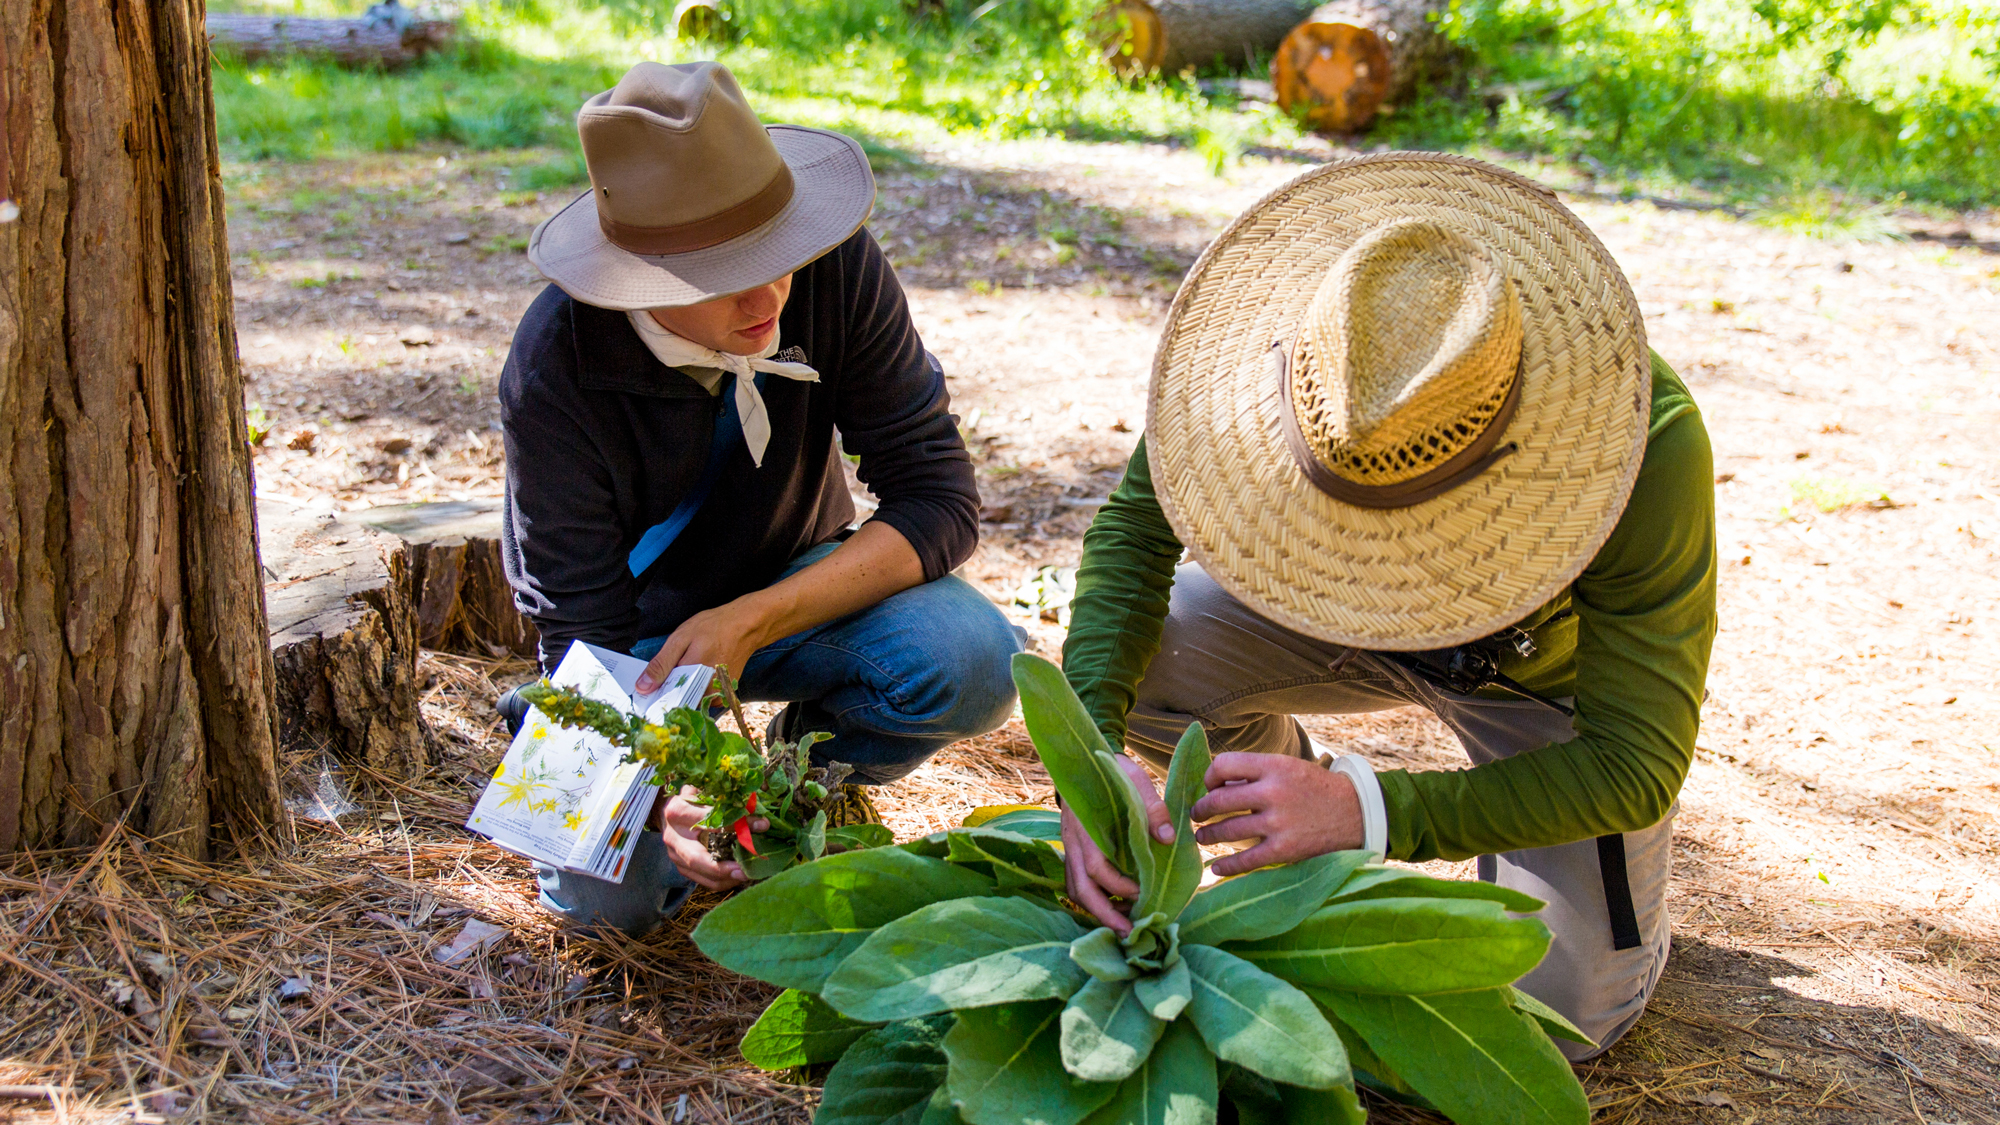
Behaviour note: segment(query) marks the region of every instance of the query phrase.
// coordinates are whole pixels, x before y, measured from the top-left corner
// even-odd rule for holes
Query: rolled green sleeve
[[[1577,619],[1573,670],[1575,738],[1471,769],[1427,772],[1383,771],[1379,775],[1388,812],[1390,857],[1413,861],[1452,859],[1557,844],[1648,827],[1668,813],[1691,764],[1709,656],[1717,626],[1712,452],[1702,420],[1676,378],[1656,358],[1653,431],[1631,499],[1613,534],[1572,587],[1571,607]]]
[[[1084,536],[1068,634],[1063,649],[1063,668],[1068,679],[1111,746],[1123,746],[1128,714],[1135,703],[1137,686],[1159,648],[1176,566],[1184,550],[1156,500],[1143,437],[1129,461],[1124,479],[1113,492]]]

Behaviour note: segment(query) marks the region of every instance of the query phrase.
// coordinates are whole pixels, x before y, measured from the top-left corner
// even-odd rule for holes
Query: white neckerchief
[[[775,332],[769,345],[755,357],[716,351],[686,339],[662,327],[646,310],[631,310],[628,315],[641,340],[663,364],[682,370],[713,395],[719,394],[723,372],[734,374],[734,397],[745,441],[754,463],[759,467],[771,436],[771,427],[765,403],[755,384],[754,373],[761,371],[804,382],[819,382],[818,372],[807,364],[770,360],[780,346]]]

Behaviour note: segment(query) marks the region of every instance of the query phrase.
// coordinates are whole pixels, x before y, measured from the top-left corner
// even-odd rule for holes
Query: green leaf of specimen
[[[1074,1125],[1114,1094],[1114,1084],[1085,1081],[1068,1074],[1062,1066],[1060,1020],[1065,1005],[1055,1002],[1009,1004],[964,1010],[942,1046],[950,1061],[948,1093],[969,1125]]]
[[[1550,1036],[1594,1047],[1595,1042],[1566,1018],[1550,1006],[1518,988],[1510,986],[1509,993],[1512,1006],[1518,1011],[1535,1019]]]
[[[1120,871],[1137,870],[1129,843],[1126,779],[1113,760],[1111,750],[1059,669],[1047,660],[1021,652],[1013,657],[1012,668],[1026,727],[1058,792],[1101,850]]]
[[[952,1022],[948,1016],[893,1024],[868,1032],[850,1048],[828,1075],[814,1125],[930,1125],[939,1120],[932,1112],[933,1096],[946,1080],[946,1058],[940,1042]]]
[[[1436,879],[1402,868],[1371,866],[1358,869],[1327,903],[1364,899],[1416,897],[1483,899],[1500,903],[1506,911],[1532,913],[1540,910],[1547,904],[1519,891],[1475,880]]]
[[[816,813],[800,833],[798,847],[807,860],[819,859],[825,853],[827,822],[827,812],[823,809]]]
[[[1070,950],[1071,959],[1094,978],[1107,981],[1120,981],[1129,980],[1138,975],[1138,971],[1129,964],[1118,934],[1108,927],[1099,927],[1072,942]]]
[[[1211,760],[1205,732],[1199,723],[1192,723],[1183,734],[1172,758],[1164,794],[1170,824],[1177,828],[1174,843],[1163,843],[1152,836],[1141,805],[1136,822],[1135,853],[1141,848],[1151,863],[1142,861],[1141,895],[1132,909],[1135,918],[1162,911],[1170,918],[1178,917],[1199,888],[1202,875],[1201,858],[1187,812],[1206,790],[1202,781]]]
[[[1322,1090],[1280,1085],[1235,1064],[1224,1063],[1219,1066],[1220,1092],[1236,1109],[1240,1125],[1365,1125],[1366,1115],[1352,1086],[1345,1084]]]
[[[825,829],[824,839],[828,848],[838,850],[852,850],[862,848],[883,847],[894,843],[893,831],[883,824],[867,823]]]
[[[1248,1068],[1276,1082],[1311,1088],[1326,1088],[1351,1081],[1347,1059],[1335,1032],[1306,994],[1225,951],[1206,946],[1183,946],[1183,956],[1192,976],[1193,994],[1187,1014],[1205,1043],[1219,1058]]]
[[[1231,952],[1268,972],[1298,984],[1367,992],[1420,994],[1496,987],[1513,982],[1540,962],[1550,942],[1548,929],[1538,920],[1508,917],[1498,903],[1478,900],[1395,898],[1336,903],[1314,913],[1293,930],[1275,937],[1230,945]]]
[[[784,987],[819,993],[831,972],[879,927],[931,903],[994,893],[993,881],[974,872],[897,849],[883,848],[848,852],[795,868],[748,888],[711,910],[693,932],[692,939],[703,954],[729,970]]]
[[[1192,981],[1186,960],[1182,956],[1168,970],[1140,978],[1134,982],[1134,994],[1139,1003],[1157,1019],[1167,1021],[1176,1020],[1192,999]]]
[[[907,1019],[936,1012],[1026,1000],[1067,999],[1087,977],[1069,957],[1070,944],[1084,932],[1070,916],[1019,898],[977,898],[934,903],[887,924],[873,933],[828,977],[822,994],[833,1007],[853,1019],[876,1021]]]
[[[1060,814],[1057,810],[1036,808],[1015,810],[997,816],[982,823],[980,827],[1011,832],[1033,839],[1054,842],[1060,841]]]
[[[875,1025],[854,1021],[842,1016],[818,996],[790,988],[774,999],[744,1036],[740,1049],[745,1060],[765,1070],[777,1070],[837,1060],[856,1041],[868,1033]]]
[[[985,864],[1000,887],[1033,886],[1061,889],[1066,885],[1061,854],[1046,842],[983,826],[979,828],[959,828],[940,833],[945,839],[947,860],[961,864]]]
[[[1064,1068],[1072,1075],[1093,1081],[1118,1082],[1133,1073],[1151,1051],[1168,1024],[1154,1017],[1137,999],[1132,982],[1091,979],[1072,996],[1061,1015],[1061,1057]]]
[[[1194,896],[1179,920],[1181,941],[1206,945],[1260,939],[1287,932],[1325,904],[1332,891],[1373,853],[1358,850],[1328,853],[1292,864],[1255,870],[1223,881]]]
[[[1533,1019],[1514,1010],[1508,990],[1496,989],[1421,996],[1383,995],[1312,989],[1312,996],[1353,1027],[1400,1077],[1459,1125],[1582,1125],[1590,1120],[1587,1100],[1568,1063]]]
[[[1187,1020],[1170,1023],[1145,1064],[1119,1085],[1109,1101],[1085,1120],[1085,1125],[1215,1125],[1218,1087],[1216,1061]]]

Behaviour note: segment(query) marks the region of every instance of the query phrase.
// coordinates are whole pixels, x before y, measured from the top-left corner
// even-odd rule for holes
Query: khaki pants
[[[1475,765],[1574,738],[1569,717],[1533,700],[1491,700],[1454,694],[1436,687],[1386,658],[1303,636],[1258,615],[1224,591],[1197,565],[1183,565],[1177,572],[1161,649],[1140,685],[1127,739],[1128,749],[1163,767],[1187,725],[1198,719],[1208,731],[1212,750],[1305,754],[1308,739],[1292,715],[1361,713],[1411,705],[1426,707],[1455,732]],[[1662,822],[1621,839],[1638,944],[1619,950],[1605,888],[1603,849],[1617,847],[1616,837],[1478,857],[1479,877],[1548,902],[1540,916],[1554,934],[1547,958],[1518,985],[1567,1017],[1600,1045],[1595,1049],[1557,1040],[1566,1055],[1577,1061],[1601,1053],[1637,1022],[1660,976],[1670,947],[1665,904],[1672,812]],[[1331,666],[1348,655],[1337,673]]]

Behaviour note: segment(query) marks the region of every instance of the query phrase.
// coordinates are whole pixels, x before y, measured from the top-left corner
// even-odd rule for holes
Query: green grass
[[[1699,196],[1744,204],[1763,222],[1836,238],[1870,237],[1896,205],[1960,210],[2000,200],[2000,7],[1969,0],[1457,0],[1443,26],[1472,60],[1460,84],[1424,94],[1381,121],[1360,144],[1453,150],[1598,172],[1598,187]],[[1248,147],[1298,144],[1298,128],[1270,106],[1206,98],[1190,74],[1125,84],[1103,70],[1086,27],[1093,0],[1006,0],[998,6],[946,0],[940,14],[914,21],[900,0],[726,0],[731,39],[717,43],[681,42],[661,34],[669,4],[643,0],[474,0],[465,7],[466,47],[397,74],[351,72],[312,62],[217,66],[215,88],[223,144],[232,158],[253,160],[439,148],[524,151],[510,184],[520,192],[565,188],[585,180],[572,129],[575,107],[640,59],[718,58],[733,69],[766,118],[839,129],[860,138],[879,167],[904,161],[904,149],[955,136],[1166,141],[1194,148],[1220,174]],[[308,14],[353,14],[365,0],[290,0],[270,6]]]

